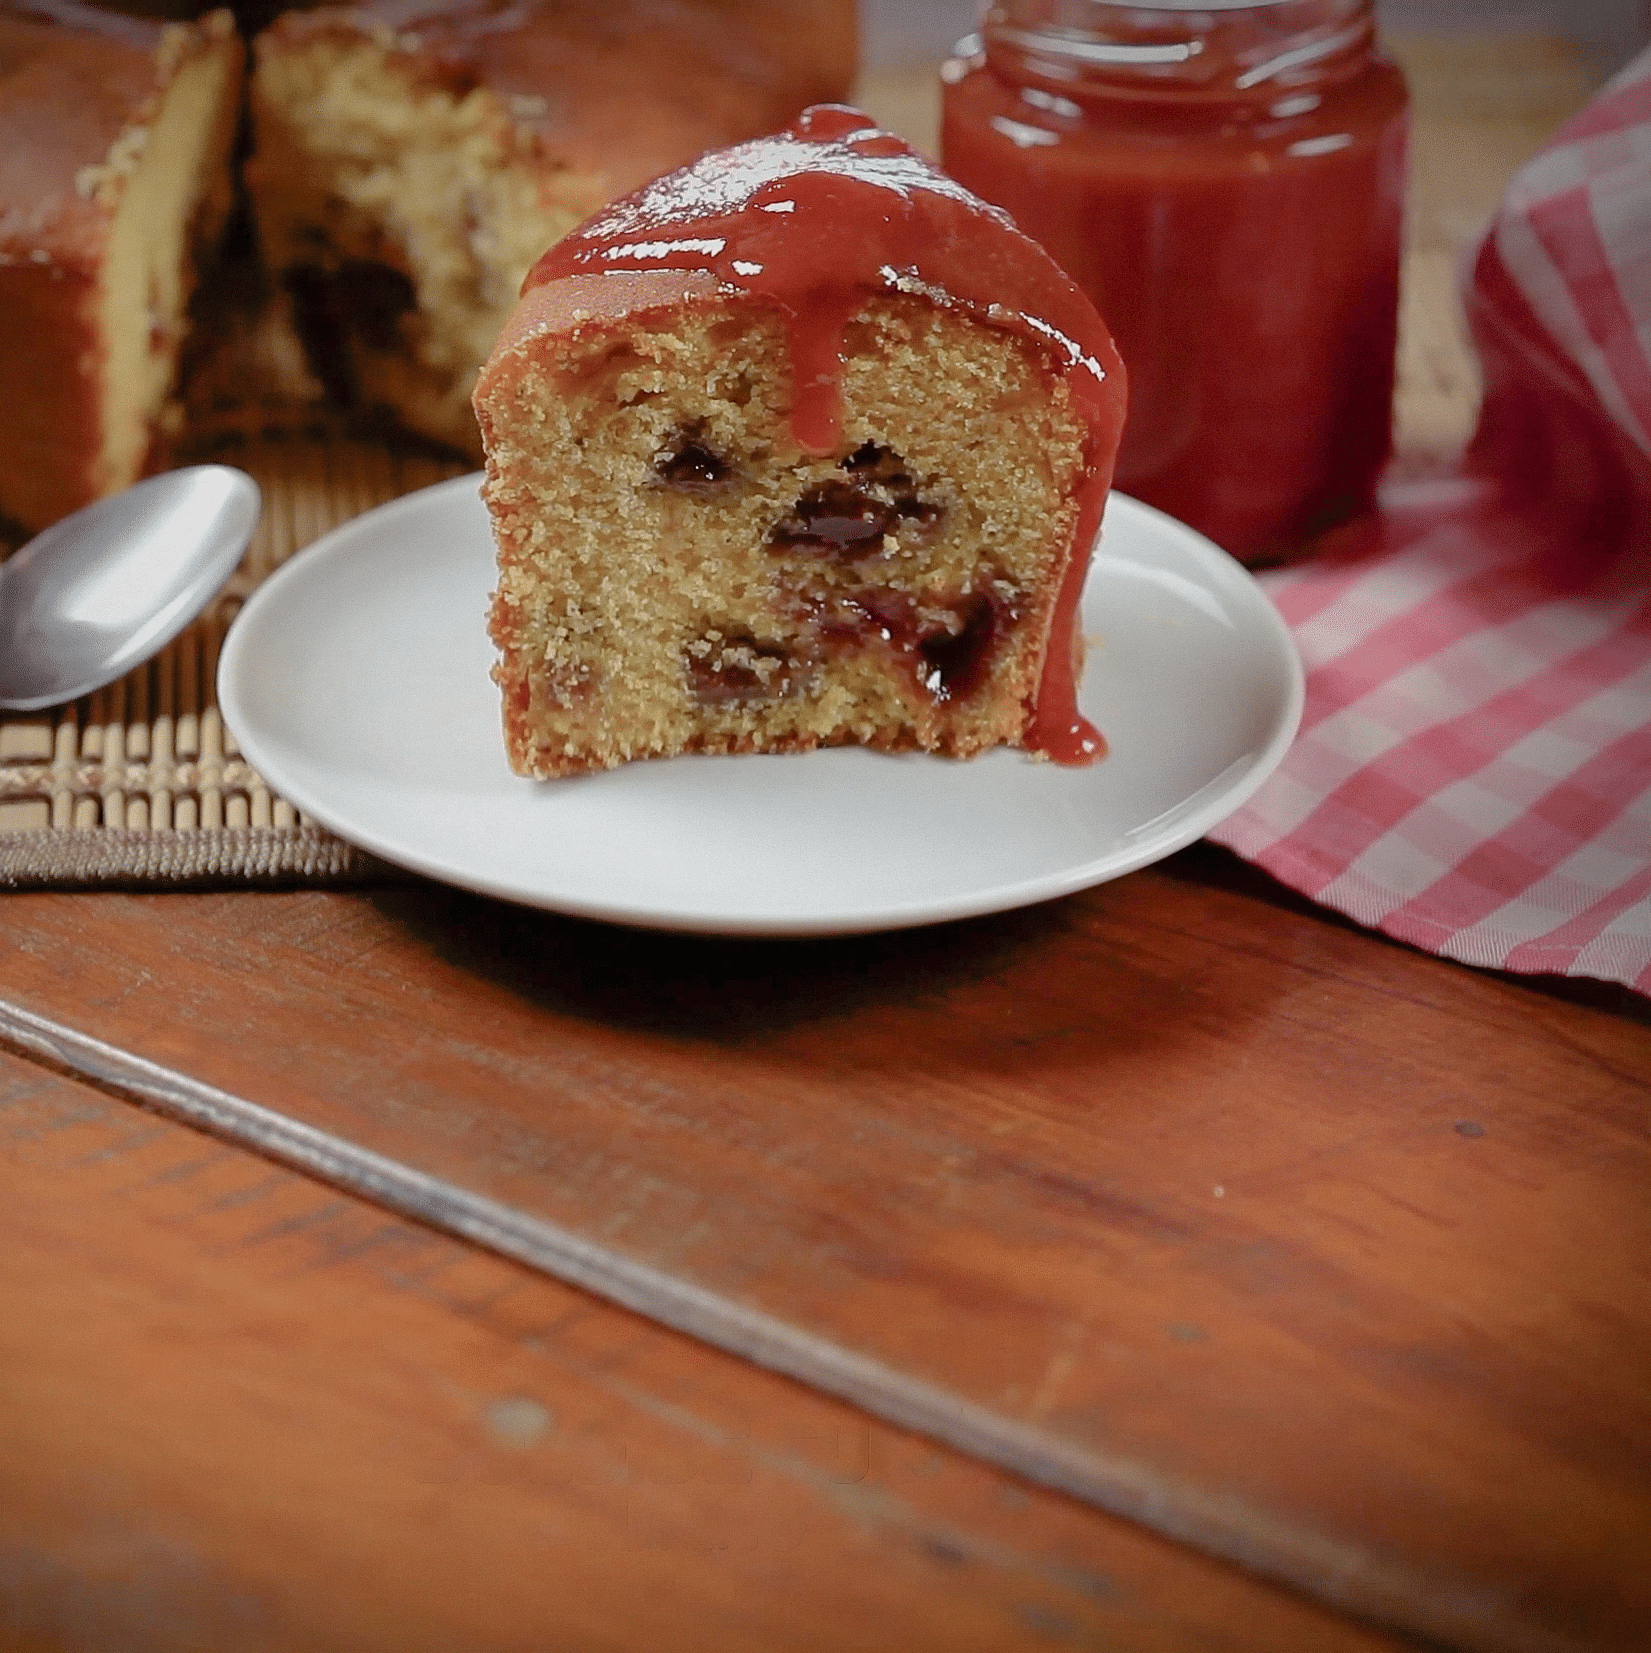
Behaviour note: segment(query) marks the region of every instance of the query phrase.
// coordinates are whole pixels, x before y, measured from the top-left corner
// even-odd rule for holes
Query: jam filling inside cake
[[[707,490],[728,481],[732,473],[728,461],[703,440],[704,421],[697,421],[688,427],[673,433],[669,441],[654,456],[653,469],[660,480],[676,488],[691,492]]]
[[[683,665],[690,695],[701,706],[745,705],[784,698],[800,691],[799,662],[787,648],[743,634],[726,634],[713,628],[687,646]]]
[[[942,513],[941,505],[919,499],[897,455],[868,442],[840,463],[847,476],[822,482],[798,499],[791,514],[770,531],[769,544],[789,549],[802,548],[820,555],[851,561],[880,552],[887,536],[898,533],[903,526],[933,524]]]
[[[384,351],[397,347],[403,318],[416,314],[416,293],[406,273],[378,261],[347,259],[332,267],[307,263],[294,266],[284,275],[284,284],[292,300],[294,325],[314,370],[330,397],[347,407],[360,399],[360,383],[349,341],[357,337],[369,348]]]

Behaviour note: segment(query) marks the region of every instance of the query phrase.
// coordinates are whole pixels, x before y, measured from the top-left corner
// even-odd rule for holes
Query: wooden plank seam
[[[1083,1449],[1030,1425],[1015,1422],[756,1309],[595,1244],[562,1228],[14,1005],[0,1004],[0,1037],[20,1052],[417,1221],[564,1281],[676,1331],[829,1394],[886,1421],[1127,1519],[1377,1626],[1432,1638],[1478,1653],[1583,1653],[1576,1640],[1520,1620],[1516,1602],[1481,1582],[1375,1555],[1120,1455]]]

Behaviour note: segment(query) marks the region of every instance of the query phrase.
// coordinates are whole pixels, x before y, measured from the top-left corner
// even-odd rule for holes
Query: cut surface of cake
[[[368,411],[387,410],[404,427],[455,448],[480,453],[470,401],[475,375],[509,314],[526,271],[546,246],[614,197],[710,148],[773,129],[815,100],[844,96],[856,68],[857,44],[854,0],[826,0],[803,8],[752,0],[372,0],[366,5],[289,12],[256,40],[251,96],[254,151],[246,170],[265,259],[287,291],[314,364],[335,398]]]
[[[965,757],[1004,743],[1080,763],[1104,750],[1076,704],[1079,602],[1124,412],[1124,375],[1104,326],[1080,291],[1010,222],[853,110],[826,105],[777,135],[714,153],[618,202],[551,248],[535,268],[475,390],[500,576],[490,615],[508,758],[517,773],[546,779],[681,752],[797,751],[844,742]]]
[[[137,479],[149,461],[174,383],[198,266],[216,239],[232,203],[231,153],[238,116],[242,50],[228,11],[214,12],[196,24],[155,24],[63,0],[4,0],[0,5],[0,517],[29,532]]]

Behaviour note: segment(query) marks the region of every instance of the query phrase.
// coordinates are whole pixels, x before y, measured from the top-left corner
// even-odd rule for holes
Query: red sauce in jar
[[[946,71],[942,156],[951,175],[1013,216],[1096,301],[1129,371],[1131,402],[1116,469],[1116,486],[1192,524],[1246,562],[1287,556],[1321,530],[1368,508],[1390,441],[1408,103],[1401,73],[1375,50],[1368,0],[1292,0],[1235,9],[1091,3],[1088,31],[1019,20],[1048,6],[1000,3]]]

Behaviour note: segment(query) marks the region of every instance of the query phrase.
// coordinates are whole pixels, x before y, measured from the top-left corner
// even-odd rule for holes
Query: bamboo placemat
[[[253,475],[263,490],[263,515],[243,562],[211,609],[156,658],[104,690],[43,714],[0,714],[0,886],[352,881],[385,875],[382,864],[321,829],[269,788],[241,753],[215,702],[218,656],[228,624],[255,586],[290,556],[341,522],[388,500],[465,471],[465,462],[352,435],[334,422],[318,416],[293,429],[196,434],[179,460],[233,463]]]

